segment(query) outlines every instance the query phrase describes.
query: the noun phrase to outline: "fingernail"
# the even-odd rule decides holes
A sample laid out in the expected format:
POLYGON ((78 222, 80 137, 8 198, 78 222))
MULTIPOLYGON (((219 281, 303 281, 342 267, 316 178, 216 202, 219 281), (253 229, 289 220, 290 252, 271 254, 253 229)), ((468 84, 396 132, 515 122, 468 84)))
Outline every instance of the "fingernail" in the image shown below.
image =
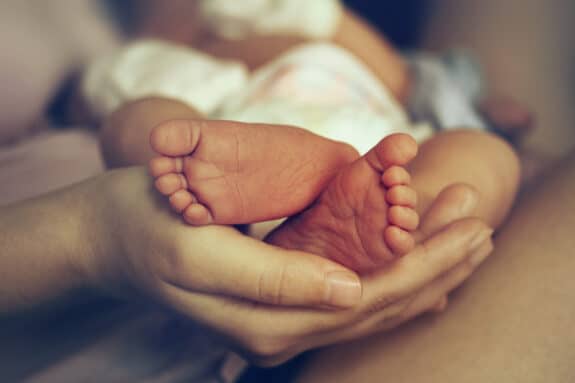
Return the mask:
POLYGON ((482 229, 474 238, 470 243, 468 250, 472 252, 476 250, 481 247, 486 240, 491 237, 493 233, 493 229, 487 228, 489 229, 482 229))
POLYGON ((338 271, 336 272, 332 272, 327 275, 328 288, 326 294, 326 303, 332 306, 346 308, 355 306, 361 298, 362 292, 361 283, 357 276, 351 273, 343 271, 338 271))

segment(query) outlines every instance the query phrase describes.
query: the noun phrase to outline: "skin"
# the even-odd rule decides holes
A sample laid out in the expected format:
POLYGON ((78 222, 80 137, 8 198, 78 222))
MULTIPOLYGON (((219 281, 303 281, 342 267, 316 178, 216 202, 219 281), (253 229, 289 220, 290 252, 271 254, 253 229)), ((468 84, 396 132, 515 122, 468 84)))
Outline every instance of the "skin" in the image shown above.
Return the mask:
MULTIPOLYGON (((235 256, 236 264, 220 271, 218 259, 211 257, 217 270, 205 269, 190 270, 190 278, 195 278, 194 288, 206 293, 214 291, 270 303, 311 305, 330 304, 327 277, 332 271, 347 274, 353 296, 360 296, 360 284, 355 274, 334 263, 308 256, 301 256, 302 270, 309 269, 294 286, 277 286, 274 278, 266 278, 258 286, 259 274, 285 268, 296 252, 285 252, 247 238, 230 228, 217 228, 193 231, 166 210, 163 202, 158 200, 143 169, 130 169, 109 173, 61 191, 55 192, 40 198, 1 208, 0 220, 2 251, 0 261, 4 289, 0 297, 0 311, 10 311, 20 307, 34 305, 85 285, 101 287, 119 293, 129 286, 155 294, 165 287, 161 282, 179 284, 181 271, 190 249, 203 249, 230 254, 243 250, 249 256, 252 252, 269 260, 263 263, 258 258, 251 261, 262 268, 252 268, 244 273, 245 284, 239 284, 233 276, 244 263, 235 256), (213 291, 213 281, 198 276, 212 274, 220 287, 213 291), (32 232, 38 240, 29 241, 32 232), (144 222, 140 226, 133 222, 144 222)), ((198 258, 200 252, 195 250, 194 256, 198 258)))
MULTIPOLYGON (((398 100, 403 101, 407 98, 410 83, 408 66, 387 41, 362 19, 346 9, 343 13, 342 17, 331 42, 346 49, 361 60, 390 91, 398 100), (356 43, 361 40, 361 44, 356 43)), ((250 69, 255 70, 289 50, 310 40, 299 36, 251 36, 247 39, 230 41, 213 36, 205 36, 195 41, 192 46, 216 57, 243 61, 250 69)))
POLYGON ((409 185, 409 175, 403 167, 417 155, 417 144, 409 135, 395 134, 386 137, 364 156, 339 170, 315 201, 307 209, 296 216, 291 217, 268 237, 271 242, 281 247, 308 251, 334 260, 359 272, 368 272, 382 268, 413 249, 414 241, 412 234, 419 224, 419 217, 415 211, 416 193, 409 185))
POLYGON ((566 213, 575 210, 575 155, 573 155, 550 175, 541 179, 538 186, 530 191, 518 204, 512 217, 496 238, 494 254, 467 284, 450 298, 450 307, 442 317, 427 316, 395 331, 393 335, 383 334, 344 345, 329 348, 316 354, 297 382, 380 382, 384 376, 398 382, 552 382, 565 383, 572 382, 575 372, 573 364, 575 339, 572 319, 575 314, 575 281, 572 276, 575 269, 573 226, 575 228, 575 215, 566 213))
POLYGON ((158 191, 169 197, 172 208, 183 216, 187 223, 194 225, 217 224, 246 224, 290 216, 306 208, 326 186, 337 171, 357 158, 359 154, 350 146, 324 138, 301 128, 266 124, 250 124, 227 121, 185 120, 172 120, 158 126, 150 135, 150 144, 159 155, 149 162, 150 174, 156 178, 155 184, 158 191), (275 150, 261 150, 268 147, 275 150))
POLYGON ((301 252, 282 250, 242 235, 232 228, 214 226, 194 228, 184 224, 169 213, 169 209, 150 192, 152 186, 143 169, 134 168, 111 172, 72 187, 24 203, 2 208, 0 216, 0 265, 2 285, 0 300, 0 312, 15 311, 42 303, 83 286, 98 287, 118 295, 143 296, 201 323, 223 336, 240 351, 260 364, 273 365, 284 361, 305 350, 391 328, 425 311, 434 309, 441 297, 468 277, 491 251, 491 230, 478 219, 464 219, 477 204, 476 195, 465 187, 458 192, 450 191, 442 202, 461 207, 448 214, 440 206, 424 220, 428 238, 389 270, 344 285, 349 300, 346 309, 333 310, 327 282, 329 273, 335 271, 357 278, 354 273, 328 260, 301 252), (245 268, 246 260, 255 267, 245 268))

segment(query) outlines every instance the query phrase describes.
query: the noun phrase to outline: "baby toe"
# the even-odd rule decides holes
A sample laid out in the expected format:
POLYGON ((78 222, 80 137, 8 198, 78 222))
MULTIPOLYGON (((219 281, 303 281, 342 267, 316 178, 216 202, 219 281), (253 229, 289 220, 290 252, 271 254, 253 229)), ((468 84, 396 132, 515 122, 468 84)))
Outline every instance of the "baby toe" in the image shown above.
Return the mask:
POLYGON ((200 134, 200 123, 192 120, 173 120, 161 124, 154 128, 150 136, 150 143, 153 149, 158 153, 167 156, 181 156, 189 154, 195 149, 199 142, 200 134))
POLYGON ((182 213, 189 206, 196 201, 192 194, 186 190, 181 189, 177 191, 170 196, 169 200, 172 207, 175 212, 182 213))
POLYGON ((154 177, 159 177, 171 173, 181 173, 183 169, 183 161, 181 157, 176 158, 164 157, 157 157, 150 160, 149 166, 150 174, 154 177))
POLYGON ((404 255, 410 252, 414 248, 415 244, 413 237, 410 233, 396 226, 388 226, 384 231, 384 239, 386 244, 393 253, 397 255, 404 255))
POLYGON ((198 226, 211 224, 213 221, 212 215, 206 207, 198 203, 193 203, 185 209, 183 216, 185 221, 190 224, 198 226))
POLYGON ((392 205, 396 205, 413 208, 416 206, 417 200, 417 195, 414 189, 404 185, 400 185, 390 188, 386 193, 386 199, 388 203, 392 205))
POLYGON ((412 231, 416 229, 419 223, 419 216, 413 209, 402 206, 392 206, 388 212, 388 219, 389 223, 407 231, 412 231))
POLYGON ((397 134, 393 134, 383 139, 378 146, 379 151, 378 156, 384 168, 394 165, 405 165, 415 157, 418 150, 418 146, 415 140, 410 135, 399 133, 397 134))
POLYGON ((171 174, 163 175, 156 179, 155 184, 157 190, 161 193, 169 196, 173 194, 179 190, 187 188, 187 183, 185 178, 182 174, 172 173, 171 174))
POLYGON ((411 181, 411 177, 407 170, 400 166, 392 166, 383 172, 381 179, 382 183, 387 187, 392 187, 398 185, 408 185, 411 181))

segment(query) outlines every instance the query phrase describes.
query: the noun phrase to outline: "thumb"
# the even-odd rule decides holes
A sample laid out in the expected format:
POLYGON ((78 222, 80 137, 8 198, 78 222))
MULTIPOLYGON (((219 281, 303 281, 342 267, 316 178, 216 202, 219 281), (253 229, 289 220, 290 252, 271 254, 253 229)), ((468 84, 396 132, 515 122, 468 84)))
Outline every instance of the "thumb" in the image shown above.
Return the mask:
POLYGON ((167 281, 181 288, 199 292, 225 295, 238 298, 242 298, 262 303, 286 306, 328 306, 338 308, 350 308, 360 301, 362 292, 361 282, 357 274, 332 261, 307 253, 282 249, 248 237, 230 228, 207 227, 193 230, 204 230, 201 246, 185 247, 194 249, 194 253, 202 256, 183 255, 178 257, 177 266, 167 273, 167 281))

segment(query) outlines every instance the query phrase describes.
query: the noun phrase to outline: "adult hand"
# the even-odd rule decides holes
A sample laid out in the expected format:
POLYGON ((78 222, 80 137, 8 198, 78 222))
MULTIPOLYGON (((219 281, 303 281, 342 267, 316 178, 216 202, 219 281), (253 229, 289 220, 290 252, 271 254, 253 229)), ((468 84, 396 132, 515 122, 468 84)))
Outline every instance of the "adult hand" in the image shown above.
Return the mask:
POLYGON ((83 262, 82 270, 99 285, 129 286, 145 292, 165 305, 202 324, 223 336, 240 351, 259 364, 270 365, 280 363, 308 349, 356 338, 391 328, 425 311, 431 310, 454 288, 467 278, 492 250, 491 230, 479 220, 471 219, 456 220, 469 215, 474 207, 472 191, 462 200, 452 202, 446 210, 444 202, 458 193, 447 193, 435 201, 443 209, 431 209, 422 222, 422 236, 433 235, 424 240, 411 252, 390 267, 361 279, 361 284, 354 273, 328 260, 300 252, 283 250, 244 236, 231 228, 214 226, 195 228, 183 224, 165 208, 162 201, 155 199, 148 178, 141 170, 128 169, 112 173, 101 199, 108 202, 101 205, 95 221, 104 223, 94 231, 102 246, 83 262), (336 284, 330 284, 330 275, 335 275, 336 284), (327 309, 326 306, 336 307, 348 309, 327 309))
POLYGON ((392 329, 426 311, 434 311, 450 291, 462 283, 492 251, 491 230, 478 219, 466 219, 454 223, 421 244, 389 268, 362 279, 363 294, 355 307, 345 310, 329 310, 274 306, 217 295, 191 296, 184 292, 170 296, 172 306, 227 338, 236 350, 258 365, 269 366, 280 364, 305 351, 319 347, 360 338, 376 333, 392 329))
POLYGON ((344 308, 352 306, 361 298, 361 286, 359 278, 355 273, 332 261, 301 252, 283 250, 245 236, 231 227, 217 226, 193 227, 186 224, 165 205, 165 200, 157 196, 151 184, 151 180, 142 169, 134 168, 110 172, 106 177, 104 187, 97 187, 99 193, 94 201, 97 217, 92 218, 96 227, 92 236, 98 245, 90 257, 83 258, 80 268, 92 283, 125 294, 132 294, 142 291, 168 305, 189 315, 196 315, 185 303, 178 303, 179 300, 200 301, 206 297, 221 296, 245 301, 278 305, 344 308))

